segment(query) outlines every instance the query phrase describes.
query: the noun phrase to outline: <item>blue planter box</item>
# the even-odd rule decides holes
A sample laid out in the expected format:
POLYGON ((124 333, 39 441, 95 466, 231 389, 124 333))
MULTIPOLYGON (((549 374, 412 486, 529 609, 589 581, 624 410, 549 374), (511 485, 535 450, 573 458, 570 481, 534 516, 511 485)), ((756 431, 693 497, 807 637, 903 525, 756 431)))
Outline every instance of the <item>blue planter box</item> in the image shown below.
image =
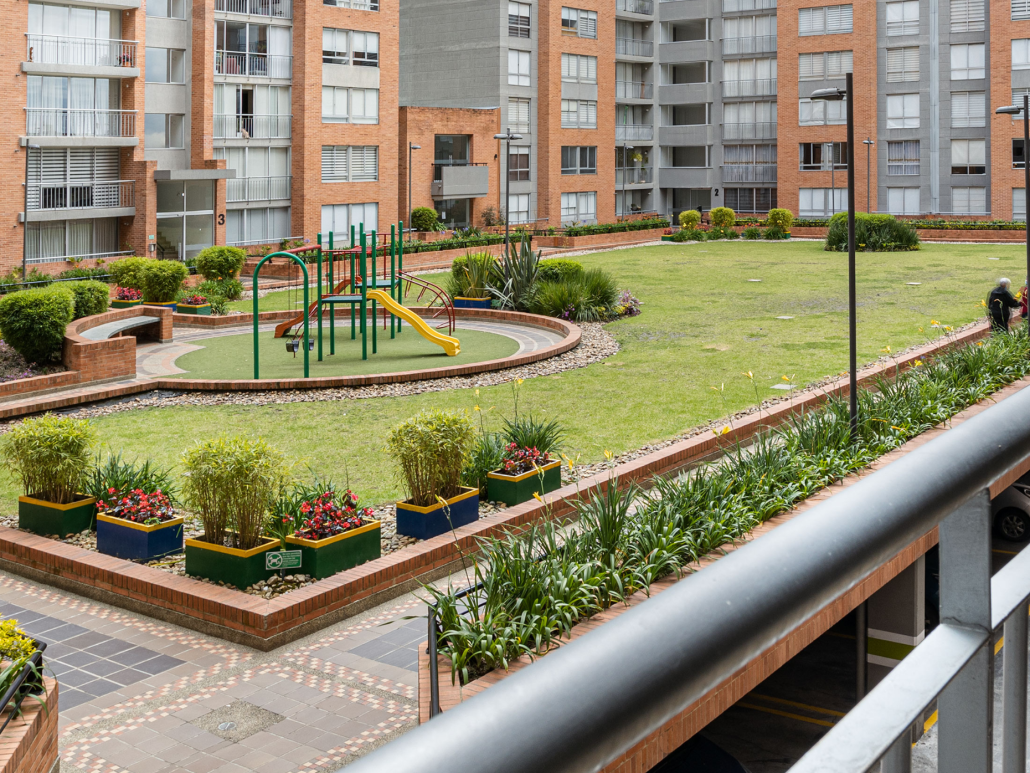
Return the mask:
POLYGON ((464 488, 462 494, 447 500, 448 515, 441 504, 428 507, 421 507, 404 502, 397 502, 396 507, 397 533, 423 540, 429 539, 478 520, 479 514, 479 491, 475 488, 464 488))
POLYGON ((183 534, 183 518, 179 517, 167 522, 149 526, 97 513, 97 550, 102 553, 129 560, 148 561, 173 553, 183 552, 184 539, 183 534))
POLYGON ((454 308, 479 309, 491 309, 491 299, 487 298, 483 299, 456 297, 452 298, 454 308))

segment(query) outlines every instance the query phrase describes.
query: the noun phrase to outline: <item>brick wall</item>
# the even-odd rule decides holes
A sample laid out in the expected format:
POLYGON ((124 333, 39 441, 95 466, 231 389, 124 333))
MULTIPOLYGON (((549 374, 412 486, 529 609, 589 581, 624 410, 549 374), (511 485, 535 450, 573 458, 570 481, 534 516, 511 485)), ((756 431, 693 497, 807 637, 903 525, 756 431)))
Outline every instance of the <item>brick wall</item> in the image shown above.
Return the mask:
POLYGON ((0 773, 50 773, 58 763, 58 684, 56 680, 43 677, 45 693, 40 696, 42 704, 32 697, 26 698, 22 704, 22 712, 20 716, 12 718, 0 740, 0 773))
POLYGON ((22 33, 28 31, 28 4, 17 0, 0 0, 0 12, 4 21, 4 28, 8 30, 4 46, 0 50, 0 77, 5 85, 3 91, 7 107, 0 115, 0 214, 0 272, 5 272, 20 265, 23 252, 24 225, 18 223, 18 215, 24 210, 25 148, 20 147, 19 139, 26 131, 27 76, 21 72, 21 62, 27 58, 26 38, 22 33))
POLYGON ((1025 184, 1024 170, 1012 168, 1012 139, 1023 137, 1023 122, 1008 115, 998 115, 993 112, 996 107, 1010 104, 1012 99, 1011 40, 1030 37, 1030 21, 1011 21, 1011 0, 989 0, 990 35, 988 45, 989 79, 987 103, 987 118, 990 131, 990 207, 993 218, 1008 219, 1013 216, 1012 193, 1013 188, 1023 188, 1025 184))
POLYGON ((79 382, 99 381, 124 376, 136 376, 136 335, 146 335, 163 342, 172 340, 172 309, 144 306, 133 308, 115 310, 74 321, 67 327, 63 345, 62 361, 69 370, 79 372, 79 382), (160 322, 149 325, 131 329, 119 337, 95 341, 84 338, 81 333, 106 323, 140 316, 160 317, 160 322))

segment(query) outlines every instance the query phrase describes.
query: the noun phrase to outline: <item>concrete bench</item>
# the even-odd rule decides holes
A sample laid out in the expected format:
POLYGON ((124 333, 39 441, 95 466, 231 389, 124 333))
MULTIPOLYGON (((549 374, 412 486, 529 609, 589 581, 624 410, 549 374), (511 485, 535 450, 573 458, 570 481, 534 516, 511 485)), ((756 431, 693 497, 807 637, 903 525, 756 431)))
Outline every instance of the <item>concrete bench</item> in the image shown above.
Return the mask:
POLYGON ((160 322, 160 317, 142 316, 135 316, 102 324, 79 333, 82 338, 93 341, 100 341, 118 336, 127 330, 160 322))

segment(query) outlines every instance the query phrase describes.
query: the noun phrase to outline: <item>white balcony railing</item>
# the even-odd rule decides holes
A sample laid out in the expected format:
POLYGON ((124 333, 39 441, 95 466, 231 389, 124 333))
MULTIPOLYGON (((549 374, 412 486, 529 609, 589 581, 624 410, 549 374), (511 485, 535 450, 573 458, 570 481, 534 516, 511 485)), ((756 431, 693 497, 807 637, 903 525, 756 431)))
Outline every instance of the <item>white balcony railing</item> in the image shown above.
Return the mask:
POLYGON ((289 79, 292 74, 292 56, 228 51, 216 51, 215 73, 219 75, 245 75, 274 78, 289 79))
POLYGON ((729 164, 722 166, 722 177, 724 183, 768 183, 777 181, 777 164, 729 164))
POLYGON ((215 114, 214 119, 214 139, 287 139, 291 137, 292 115, 227 115, 215 114))
POLYGON ((651 41, 633 38, 616 38, 616 55, 638 56, 649 57, 653 55, 653 42, 651 41))
POLYGON ((777 122, 752 122, 748 123, 723 123, 723 140, 740 140, 773 139, 777 137, 777 122))
POLYGON ((616 81, 616 99, 653 99, 653 85, 651 82, 629 81, 616 81))
POLYGON ((653 171, 652 167, 634 167, 626 168, 616 167, 616 185, 625 185, 648 184, 653 183, 653 171))
POLYGON ((104 137, 134 137, 136 133, 136 110, 78 110, 58 108, 31 108, 26 108, 26 134, 30 136, 81 136, 104 137))
POLYGON ((777 95, 777 79, 771 79, 758 79, 727 81, 722 82, 724 97, 751 97, 777 95))
POLYGON ((55 263, 60 263, 84 260, 104 260, 126 256, 130 256, 135 254, 135 250, 117 250, 83 254, 38 257, 38 246, 30 243, 29 247, 29 251, 26 257, 26 264, 33 265, 55 263))
POLYGON ((289 199, 291 194, 291 176, 276 176, 274 177, 252 177, 231 179, 227 180, 226 197, 226 202, 244 202, 289 199))
POLYGON ((215 10, 223 12, 253 15, 287 19, 292 18, 292 0, 215 0, 215 10))
POLYGON ((67 182, 59 184, 28 184, 28 210, 51 210, 134 207, 134 180, 116 181, 67 182))
POLYGON ((654 11, 654 5, 653 0, 616 0, 616 10, 639 14, 649 15, 653 15, 654 11))
POLYGON ((616 125, 616 141, 629 141, 633 140, 642 141, 649 141, 653 139, 654 131, 653 125, 649 124, 629 124, 625 125, 616 125))
POLYGON ((723 56, 728 56, 777 52, 777 35, 760 35, 760 36, 729 38, 722 39, 723 56))
POLYGON ((135 67, 137 41, 88 38, 50 35, 27 34, 27 61, 32 63, 95 66, 112 66, 135 67))
POLYGON ((754 11, 776 9, 777 5, 777 0, 723 0, 723 13, 754 11))

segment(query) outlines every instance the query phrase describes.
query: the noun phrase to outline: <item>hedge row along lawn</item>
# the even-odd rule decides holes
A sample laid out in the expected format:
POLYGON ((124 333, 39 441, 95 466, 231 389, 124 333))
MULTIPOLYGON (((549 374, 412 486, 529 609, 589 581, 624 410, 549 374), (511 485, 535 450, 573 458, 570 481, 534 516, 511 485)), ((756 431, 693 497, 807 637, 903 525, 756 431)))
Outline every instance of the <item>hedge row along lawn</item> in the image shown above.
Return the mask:
MULTIPOLYGON (((756 403, 755 387, 742 373, 751 370, 760 398, 786 395, 770 389, 788 375, 799 386, 841 373, 847 366, 846 255, 822 251, 822 242, 791 241, 770 243, 718 242, 687 245, 673 243, 578 256, 587 267, 603 266, 643 302, 642 314, 606 326, 623 347, 617 355, 590 367, 526 380, 522 387, 520 409, 560 419, 568 431, 565 452, 584 463, 601 461, 606 449, 617 454, 677 435, 690 428, 756 403)), ((500 429, 499 412, 511 413, 511 390, 508 384, 481 388, 479 398, 469 389, 365 400, 251 406, 181 407, 129 411, 98 419, 100 438, 127 457, 148 457, 164 467, 174 467, 182 450, 203 438, 225 433, 252 433, 265 437, 292 458, 304 458, 317 471, 348 482, 370 506, 402 495, 398 478, 384 450, 387 431, 425 407, 484 409, 488 429, 500 429)), ((981 301, 1001 274, 1019 282, 1024 259, 1022 246, 932 245, 908 253, 861 253, 858 264, 859 362, 874 362, 888 345, 895 351, 931 338, 931 318, 956 327, 981 317, 981 301)), ((16 491, 6 478, 0 491, 6 512, 14 512, 16 491)), ((271 295, 262 302, 283 302, 271 295)), ((442 284, 443 274, 430 278, 442 284)))

